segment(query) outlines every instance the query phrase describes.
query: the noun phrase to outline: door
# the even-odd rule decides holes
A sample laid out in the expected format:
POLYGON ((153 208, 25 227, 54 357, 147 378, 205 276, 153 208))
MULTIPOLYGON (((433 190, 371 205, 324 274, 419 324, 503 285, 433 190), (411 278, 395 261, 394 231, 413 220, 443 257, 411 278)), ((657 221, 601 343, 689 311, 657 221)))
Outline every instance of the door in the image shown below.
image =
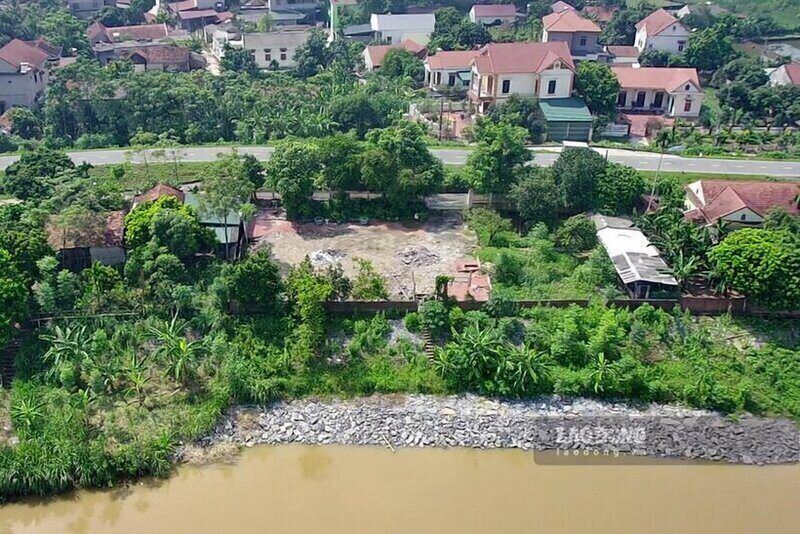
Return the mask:
POLYGON ((636 100, 634 106, 634 107, 639 108, 643 107, 645 102, 646 92, 644 91, 640 91, 637 93, 636 100))
POLYGON ((652 106, 654 108, 661 108, 663 107, 663 103, 664 93, 662 92, 657 92, 655 95, 652 106))

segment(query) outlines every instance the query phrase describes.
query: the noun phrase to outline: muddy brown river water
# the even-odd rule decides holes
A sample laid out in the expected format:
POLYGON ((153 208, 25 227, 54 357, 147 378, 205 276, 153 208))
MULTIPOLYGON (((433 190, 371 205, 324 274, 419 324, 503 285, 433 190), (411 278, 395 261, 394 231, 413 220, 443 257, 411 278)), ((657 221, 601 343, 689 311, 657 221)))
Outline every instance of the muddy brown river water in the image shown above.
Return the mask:
POLYGON ((260 446, 245 451, 235 464, 201 467, 181 466, 169 480, 149 480, 125 488, 103 491, 82 491, 55 498, 11 504, 0 508, 0 532, 75 533, 232 533, 236 532, 303 533, 406 533, 539 532, 734 533, 796 532, 800 521, 800 465, 760 467, 637 460, 636 465, 611 460, 610 465, 543 465, 559 459, 516 450, 406 449, 394 453, 380 448, 332 446, 260 446))

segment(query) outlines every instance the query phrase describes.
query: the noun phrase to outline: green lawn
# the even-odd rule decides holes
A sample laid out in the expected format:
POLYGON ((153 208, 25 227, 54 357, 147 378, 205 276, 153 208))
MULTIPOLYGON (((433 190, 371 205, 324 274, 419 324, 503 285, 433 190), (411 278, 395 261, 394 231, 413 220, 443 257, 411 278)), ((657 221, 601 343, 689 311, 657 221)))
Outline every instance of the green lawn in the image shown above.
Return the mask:
MULTIPOLYGON (((182 162, 177 167, 168 163, 149 164, 125 165, 125 172, 119 182, 122 189, 127 191, 134 190, 140 190, 148 188, 159 182, 175 185, 183 184, 199 180, 209 163, 205 162, 182 162)), ((91 176, 109 176, 115 165, 109 166, 95 166, 90 171, 91 176)))

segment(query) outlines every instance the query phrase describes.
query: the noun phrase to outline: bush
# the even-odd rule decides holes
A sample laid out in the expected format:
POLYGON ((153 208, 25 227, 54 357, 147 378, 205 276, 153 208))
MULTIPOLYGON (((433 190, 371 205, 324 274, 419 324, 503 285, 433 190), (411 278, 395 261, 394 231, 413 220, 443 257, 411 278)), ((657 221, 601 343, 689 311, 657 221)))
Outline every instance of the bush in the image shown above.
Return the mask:
POLYGON ((495 264, 494 275, 497 282, 508 285, 518 285, 522 283, 524 275, 524 268, 523 261, 515 254, 503 251, 498 256, 495 264))
POLYGON ((430 300, 423 303, 420 307, 420 313, 422 320, 422 324, 434 338, 441 339, 447 336, 450 330, 449 311, 446 305, 440 301, 430 300))
POLYGON ((555 241, 556 245, 571 253, 587 251, 595 247, 597 243, 596 232, 594 223, 584 215, 580 214, 572 217, 563 222, 561 226, 555 231, 555 241))
POLYGON ((406 315, 404 319, 404 325, 407 330, 412 333, 416 333, 420 332, 422 325, 422 319, 419 313, 415 312, 411 312, 406 315))
POLYGON ((359 258, 354 259, 357 266, 357 273, 352 285, 351 292, 353 299, 366 301, 387 300, 389 296, 385 277, 376 271, 371 261, 359 258))

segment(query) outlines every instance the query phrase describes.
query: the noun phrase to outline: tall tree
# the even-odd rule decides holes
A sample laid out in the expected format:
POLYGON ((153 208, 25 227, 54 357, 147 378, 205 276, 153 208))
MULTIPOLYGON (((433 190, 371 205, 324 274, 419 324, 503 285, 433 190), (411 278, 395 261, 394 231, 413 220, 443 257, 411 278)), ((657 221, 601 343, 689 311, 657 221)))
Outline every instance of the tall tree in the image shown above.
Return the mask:
POLYGON ((508 193, 510 187, 517 179, 522 165, 531 159, 531 154, 525 146, 525 140, 528 132, 524 129, 504 122, 496 123, 490 120, 484 120, 478 125, 477 134, 477 146, 468 158, 466 169, 475 189, 480 192, 497 193, 508 193))
POLYGON ((568 213, 578 213, 590 209, 594 206, 597 183, 605 171, 606 161, 596 152, 587 148, 565 148, 552 168, 555 181, 559 191, 561 205, 568 213))
POLYGON ((616 112, 616 103, 620 88, 619 82, 609 67, 600 63, 584 61, 579 64, 575 81, 577 92, 585 101, 588 108, 594 114, 606 118, 612 118, 616 112))
POLYGON ((318 149, 314 144, 306 141, 291 140, 284 142, 278 146, 265 167, 266 183, 280 194, 288 217, 293 218, 309 212, 309 204, 321 166, 318 149))

